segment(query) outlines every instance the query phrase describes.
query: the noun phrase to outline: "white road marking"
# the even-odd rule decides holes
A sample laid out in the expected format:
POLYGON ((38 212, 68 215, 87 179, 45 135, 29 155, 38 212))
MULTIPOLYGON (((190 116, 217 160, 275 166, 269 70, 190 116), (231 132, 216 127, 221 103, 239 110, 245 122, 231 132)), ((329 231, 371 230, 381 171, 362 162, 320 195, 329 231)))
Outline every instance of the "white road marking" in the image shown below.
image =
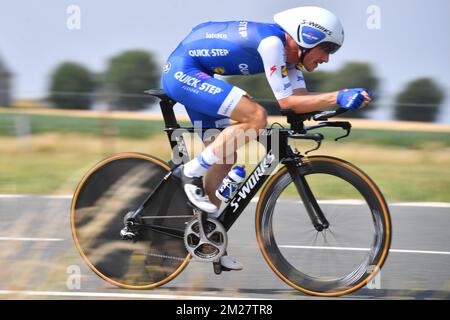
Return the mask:
MULTIPOLYGON (((365 204, 365 202, 361 200, 347 199, 338 199, 336 200, 319 200, 318 203, 325 204, 329 204, 348 205, 360 205, 365 204)), ((304 203, 300 200, 286 198, 282 199, 277 199, 277 202, 284 202, 297 203, 301 204, 304 203)), ((254 203, 259 201, 259 197, 255 197, 250 201, 254 203)))
POLYGON ((33 198, 42 199, 72 199, 73 195, 41 195, 23 194, 0 194, 0 199, 24 199, 28 198, 33 199, 33 198))
POLYGON ((40 238, 22 237, 0 237, 0 241, 34 241, 38 242, 41 241, 46 242, 44 241, 51 242, 59 241, 63 241, 66 239, 54 238, 40 238))
MULTIPOLYGON (((387 204, 391 207, 422 207, 445 208, 450 208, 450 203, 442 202, 401 202, 395 203, 397 202, 394 202, 387 204)), ((363 205, 366 203, 362 200, 346 199, 340 199, 336 200, 319 200, 318 203, 332 205, 330 204, 343 205, 363 205)), ((302 201, 298 200, 290 199, 278 199, 277 202, 284 202, 297 203, 302 204, 302 201)), ((256 203, 259 201, 259 197, 254 197, 251 201, 251 203, 256 203)))
MULTIPOLYGON (((284 245, 279 246, 283 248, 300 249, 305 249, 322 250, 326 250, 349 251, 369 251, 369 248, 363 248, 341 247, 334 247, 312 246, 304 246, 284 245)), ((426 254, 450 255, 450 252, 442 251, 435 251, 413 250, 391 249, 388 251, 391 253, 403 253, 426 254)))
MULTIPOLYGON (((254 300, 257 298, 242 298, 238 297, 216 296, 202 296, 161 294, 148 294, 126 293, 113 293, 91 292, 68 292, 46 291, 26 291, 4 290, 0 290, 0 295, 14 295, 37 296, 47 296, 70 297, 82 297, 91 298, 95 297, 100 298, 118 298, 141 299, 160 299, 173 300, 177 299, 190 300, 254 300)), ((260 298, 256 299, 260 301, 260 298)))
MULTIPOLYGON (((66 199, 71 200, 73 196, 71 195, 43 195, 21 194, 0 194, 0 199, 22 199, 26 198, 57 199, 66 199)), ((389 203, 389 206, 418 207, 429 207, 446 208, 450 208, 450 203, 444 202, 399 202, 397 203, 389 203)), ((319 201, 319 203, 326 204, 351 205, 360 205, 366 203, 360 200, 343 199, 341 200, 325 200, 319 201)), ((295 200, 289 199, 282 199, 277 201, 288 202, 296 202, 301 203, 303 202, 295 200)), ((259 201, 259 197, 254 197, 251 201, 251 203, 256 203, 259 201)))
POLYGON ((417 202, 409 203, 411 202, 406 202, 404 203, 390 203, 389 206, 404 206, 408 207, 412 206, 417 207, 427 207, 446 208, 450 208, 450 203, 440 202, 417 202))
POLYGON ((395 249, 391 249, 390 252, 405 253, 412 253, 427 254, 431 254, 446 255, 450 255, 450 252, 440 251, 431 251, 413 250, 407 250, 395 249))

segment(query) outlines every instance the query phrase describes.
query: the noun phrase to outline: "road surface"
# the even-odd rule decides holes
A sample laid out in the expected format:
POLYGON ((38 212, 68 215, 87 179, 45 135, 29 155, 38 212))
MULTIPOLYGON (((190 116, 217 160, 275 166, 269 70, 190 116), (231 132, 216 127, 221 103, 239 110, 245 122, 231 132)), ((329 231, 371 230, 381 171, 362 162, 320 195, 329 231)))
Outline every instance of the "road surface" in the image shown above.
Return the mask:
MULTIPOLYGON (((299 292, 287 285, 277 277, 267 265, 259 250, 254 231, 254 215, 255 205, 253 201, 229 232, 229 252, 245 265, 244 270, 237 272, 226 272, 216 277, 210 264, 193 262, 174 280, 157 289, 141 291, 126 290, 114 287, 96 276, 81 258, 73 242, 70 230, 70 196, 47 196, 1 195, 0 203, 0 299, 319 299, 299 292)), ((365 288, 339 299, 450 299, 450 212, 450 204, 419 203, 415 204, 390 204, 393 229, 393 239, 389 257, 374 288, 365 288)))

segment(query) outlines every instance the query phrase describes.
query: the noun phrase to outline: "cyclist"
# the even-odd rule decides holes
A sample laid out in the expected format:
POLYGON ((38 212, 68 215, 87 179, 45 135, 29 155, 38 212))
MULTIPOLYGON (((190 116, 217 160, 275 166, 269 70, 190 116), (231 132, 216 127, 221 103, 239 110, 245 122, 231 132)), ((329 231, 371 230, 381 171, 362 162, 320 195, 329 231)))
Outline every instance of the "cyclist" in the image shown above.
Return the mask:
MULTIPOLYGON (((162 85, 167 95, 184 105, 192 122, 201 121, 202 127, 226 127, 213 140, 203 136, 206 147, 199 156, 180 167, 179 172, 184 189, 189 200, 194 206, 215 217, 220 206, 220 200, 215 197, 214 191, 234 164, 236 150, 249 140, 251 135, 245 135, 246 139, 238 139, 240 134, 249 130, 257 131, 266 127, 267 115, 265 109, 253 100, 247 92, 213 76, 216 75, 246 75, 264 72, 280 108, 289 108, 298 113, 306 113, 324 109, 337 104, 349 109, 357 109, 365 106, 372 100, 364 88, 345 89, 341 91, 324 93, 310 93, 306 88, 302 71, 312 72, 318 65, 329 61, 329 55, 334 53, 342 46, 344 39, 344 32, 340 21, 332 12, 319 7, 298 7, 278 13, 274 17, 275 23, 261 23, 246 21, 206 22, 195 27, 170 55, 163 70, 162 85), (232 157, 234 161, 221 161, 232 157), (237 122, 231 125, 230 119, 237 122)), ((232 270, 242 270, 242 264, 225 254, 220 261, 223 267, 232 270)))

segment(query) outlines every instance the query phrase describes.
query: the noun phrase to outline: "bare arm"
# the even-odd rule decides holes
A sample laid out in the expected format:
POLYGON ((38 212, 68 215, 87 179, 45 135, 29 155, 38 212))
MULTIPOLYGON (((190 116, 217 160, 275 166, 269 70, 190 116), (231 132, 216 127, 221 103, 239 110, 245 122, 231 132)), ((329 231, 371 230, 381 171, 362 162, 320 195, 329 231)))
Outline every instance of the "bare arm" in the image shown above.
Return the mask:
POLYGON ((305 113, 322 110, 330 107, 336 104, 336 101, 338 92, 318 93, 312 93, 303 88, 294 90, 294 95, 278 100, 279 104, 282 109, 293 109, 297 113, 305 113))
MULTIPOLYGON (((309 92, 304 88, 294 89, 294 95, 278 100, 279 104, 282 109, 291 109, 298 113, 306 113, 323 110, 337 104, 336 102, 339 91, 323 93, 313 93, 309 92)), ((372 100, 369 96, 367 92, 363 92, 365 99, 363 105, 360 107, 362 108, 368 105, 372 100)))

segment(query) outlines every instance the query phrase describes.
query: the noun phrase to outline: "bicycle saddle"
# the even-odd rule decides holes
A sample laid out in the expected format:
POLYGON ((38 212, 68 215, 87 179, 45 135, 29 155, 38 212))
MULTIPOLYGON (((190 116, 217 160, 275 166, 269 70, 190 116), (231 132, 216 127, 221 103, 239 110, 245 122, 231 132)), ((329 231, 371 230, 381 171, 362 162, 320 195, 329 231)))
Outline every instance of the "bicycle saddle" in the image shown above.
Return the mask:
POLYGON ((143 92, 145 93, 158 98, 164 101, 164 100, 171 101, 174 103, 176 103, 177 102, 168 96, 166 94, 163 89, 157 88, 153 89, 151 89, 143 92))

